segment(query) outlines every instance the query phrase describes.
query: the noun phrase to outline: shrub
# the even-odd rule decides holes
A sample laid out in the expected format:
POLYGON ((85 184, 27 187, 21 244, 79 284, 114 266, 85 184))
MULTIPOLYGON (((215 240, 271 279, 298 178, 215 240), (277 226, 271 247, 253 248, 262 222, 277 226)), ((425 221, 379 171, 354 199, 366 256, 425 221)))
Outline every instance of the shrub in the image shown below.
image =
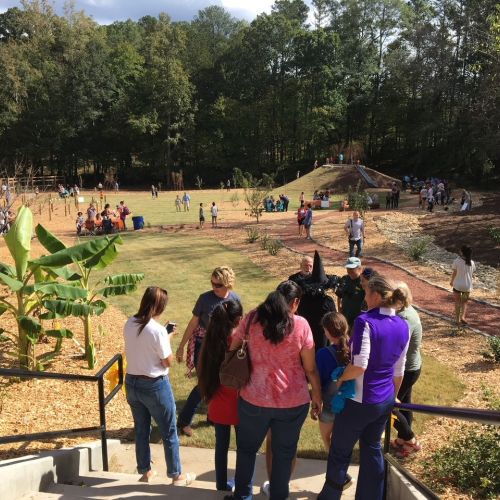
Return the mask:
POLYGON ((447 484, 452 485, 475 498, 497 498, 500 493, 500 476, 498 472, 500 468, 500 429, 490 426, 480 429, 473 429, 468 431, 451 441, 448 445, 434 453, 426 464, 424 475, 434 488, 439 491, 447 484))
POLYGON ((260 234, 257 228, 253 227, 248 227, 246 231, 247 233, 247 242, 249 243, 253 243, 257 241, 259 239, 260 235, 260 234))
POLYGON ((270 238, 267 243, 267 249, 269 253, 273 256, 276 256, 279 252, 282 249, 283 245, 282 241, 280 239, 276 239, 270 238))
POLYGON ((431 237, 427 236, 423 236, 425 237, 416 238, 411 241, 408 249, 408 253, 411 258, 416 261, 421 259, 426 252, 428 246, 431 241, 431 237))
POLYGON ((495 363, 500 363, 500 337, 491 336, 487 338, 487 340, 491 353, 488 353, 488 358, 494 359, 495 363))
POLYGON ((491 226, 489 227, 488 228, 488 233, 495 243, 496 244, 500 244, 500 228, 491 226))
POLYGON ((239 196, 237 192, 236 192, 231 195, 230 200, 234 208, 238 206, 240 201, 239 196))
POLYGON ((264 250, 268 249, 267 248, 268 243, 270 239, 269 235, 265 232, 260 235, 261 248, 264 250))
POLYGON ((361 216, 369 209, 368 201, 368 197, 367 193, 360 189, 360 182, 358 182, 355 190, 352 190, 351 186, 348 187, 348 201, 350 209, 355 210, 360 212, 361 216))

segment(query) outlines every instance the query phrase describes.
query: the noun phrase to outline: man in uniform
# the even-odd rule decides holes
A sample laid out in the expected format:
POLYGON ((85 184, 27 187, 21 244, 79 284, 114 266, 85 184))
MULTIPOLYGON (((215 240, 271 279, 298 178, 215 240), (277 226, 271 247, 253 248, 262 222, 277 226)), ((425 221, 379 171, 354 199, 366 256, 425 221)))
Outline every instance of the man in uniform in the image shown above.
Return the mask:
POLYGON ((339 310, 346 318, 351 328, 356 317, 360 314, 365 297, 365 293, 361 284, 361 277, 362 271, 360 258, 355 257, 349 257, 345 265, 348 274, 342 277, 339 285, 336 290, 336 294, 338 298, 338 306, 339 310))

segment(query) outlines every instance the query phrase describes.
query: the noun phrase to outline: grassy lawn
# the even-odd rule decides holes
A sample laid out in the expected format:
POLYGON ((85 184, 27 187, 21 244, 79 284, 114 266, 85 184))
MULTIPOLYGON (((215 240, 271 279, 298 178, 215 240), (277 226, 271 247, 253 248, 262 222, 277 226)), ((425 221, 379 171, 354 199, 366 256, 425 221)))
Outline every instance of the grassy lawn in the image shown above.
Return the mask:
MULTIPOLYGON (((191 316, 191 310, 199 294, 209 289, 210 274, 214 267, 225 264, 232 266, 237 274, 236 292, 240 295, 246 312, 264 299, 268 292, 275 288, 279 280, 264 271, 238 252, 232 251, 209 239, 201 237, 198 233, 192 235, 152 232, 125 233, 125 242, 118 258, 113 265, 113 272, 144 272, 146 276, 140 291, 130 296, 114 298, 110 301, 128 315, 134 314, 137 310, 142 291, 145 286, 156 285, 166 288, 169 293, 169 302, 164 317, 165 321, 174 319, 178 324, 178 334, 174 341, 174 350, 191 316)), ((432 358, 425 357, 424 371, 415 389, 415 401, 431 404, 451 404, 462 394, 462 387, 452 372, 432 358)), ((299 446, 299 455, 310 457, 325 457, 316 422, 308 419, 303 429, 299 446)), ((210 448, 214 446, 214 430, 205 424, 205 411, 203 407, 195 418, 195 435, 191 438, 181 437, 182 444, 210 448)), ((184 377, 184 366, 176 365, 170 372, 178 408, 182 407, 195 382, 184 377)), ((415 427, 418 434, 429 421, 427 417, 417 416, 415 427)))

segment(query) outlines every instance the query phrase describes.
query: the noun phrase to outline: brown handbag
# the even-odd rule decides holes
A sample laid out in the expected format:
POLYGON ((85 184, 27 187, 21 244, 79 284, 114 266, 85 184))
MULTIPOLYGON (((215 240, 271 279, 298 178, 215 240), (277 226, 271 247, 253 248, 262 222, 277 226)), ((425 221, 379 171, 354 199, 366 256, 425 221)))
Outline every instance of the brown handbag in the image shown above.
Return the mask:
POLYGON ((245 329, 245 333, 242 344, 238 349, 231 351, 226 351, 224 360, 220 366, 219 375, 221 385, 238 390, 242 388, 249 382, 251 374, 252 368, 248 346, 249 329, 255 315, 255 311, 249 314, 247 323, 245 329))

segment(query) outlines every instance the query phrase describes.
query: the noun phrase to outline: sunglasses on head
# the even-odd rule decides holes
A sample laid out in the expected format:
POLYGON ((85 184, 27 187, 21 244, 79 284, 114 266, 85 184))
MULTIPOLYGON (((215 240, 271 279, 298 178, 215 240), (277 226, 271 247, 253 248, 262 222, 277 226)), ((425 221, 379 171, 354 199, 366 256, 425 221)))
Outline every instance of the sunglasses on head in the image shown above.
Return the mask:
POLYGON ((224 284, 218 283, 214 283, 212 280, 211 283, 212 287, 216 288, 220 288, 224 287, 224 284))

